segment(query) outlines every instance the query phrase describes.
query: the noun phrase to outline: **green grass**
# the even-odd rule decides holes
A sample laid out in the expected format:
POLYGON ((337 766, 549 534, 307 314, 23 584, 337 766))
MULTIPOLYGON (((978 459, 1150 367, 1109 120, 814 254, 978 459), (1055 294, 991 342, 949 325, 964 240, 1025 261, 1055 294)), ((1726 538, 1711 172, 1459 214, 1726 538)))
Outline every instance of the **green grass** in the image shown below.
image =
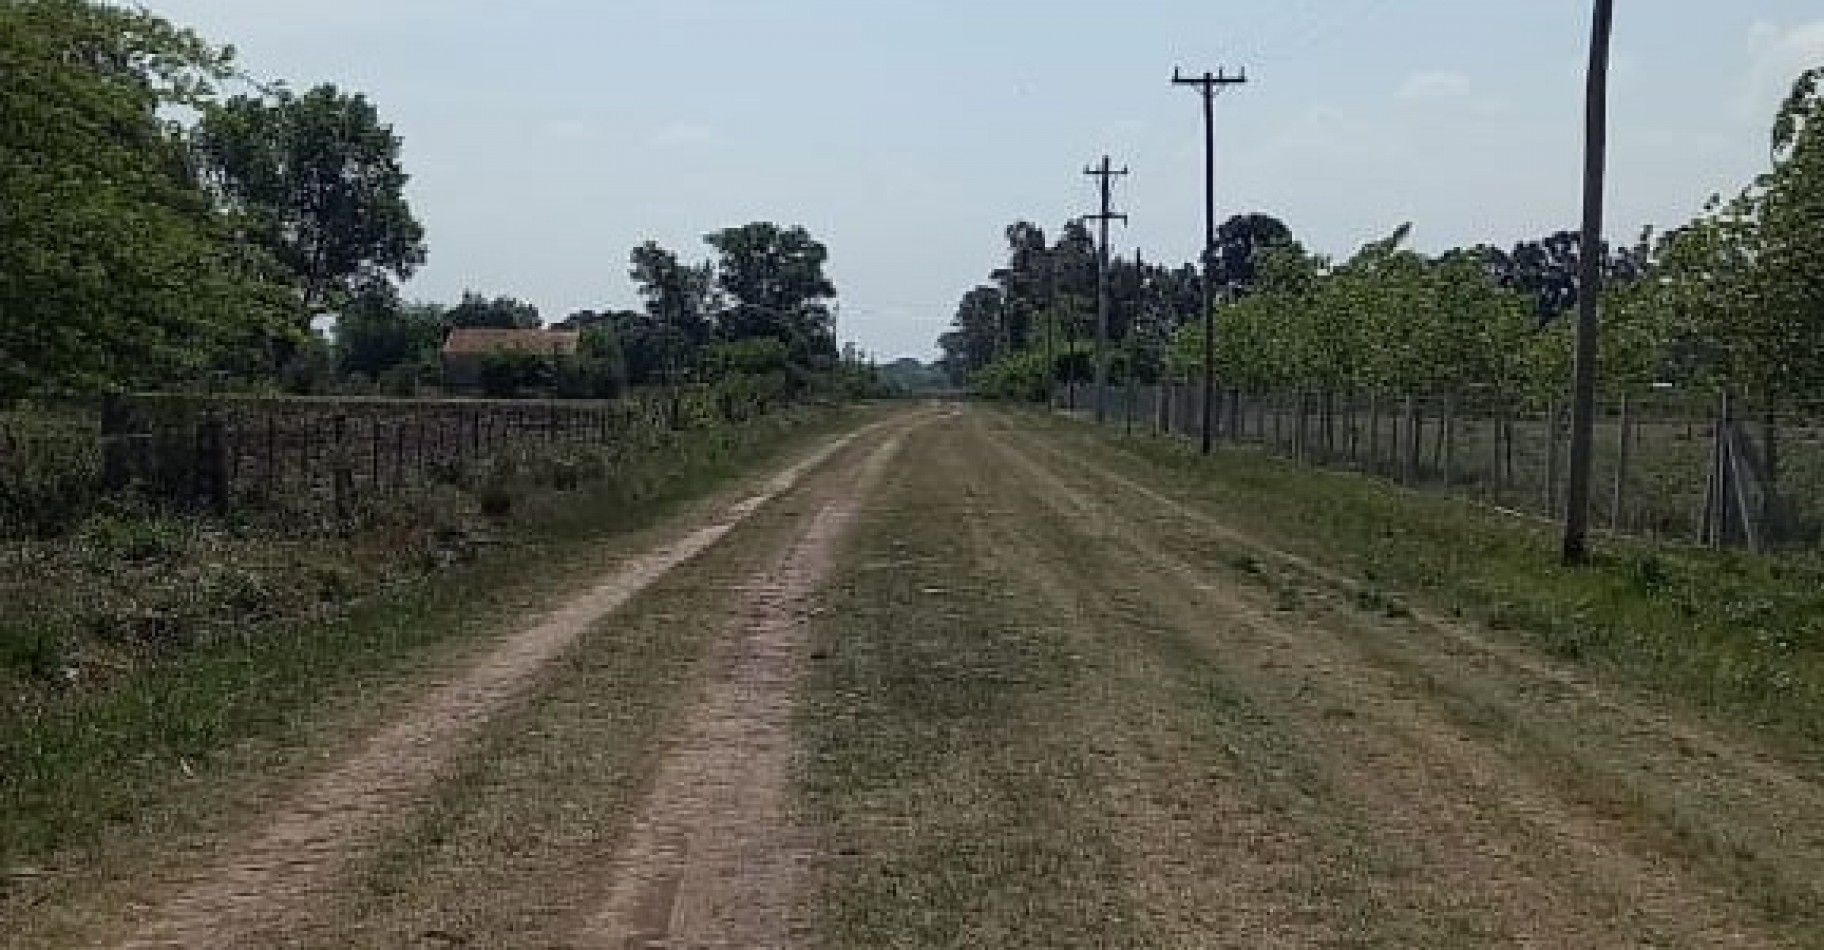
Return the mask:
POLYGON ((1151 472, 1177 496, 1287 551, 1341 567, 1373 589, 1395 591, 1533 642, 1549 652, 1762 731, 1808 759, 1824 748, 1824 566, 1808 559, 1774 559, 1607 537, 1599 539, 1596 563, 1588 569, 1564 569, 1557 558, 1558 537, 1550 526, 1507 517, 1461 499, 1411 492, 1363 476, 1305 469, 1254 451, 1223 451, 1212 462, 1176 442, 1148 438, 1127 440, 1078 423, 1028 413, 1021 422, 1051 430, 1131 473, 1151 472))
MULTIPOLYGON (((571 491, 517 490, 505 516, 492 522, 492 544, 472 546, 466 558, 436 558, 436 570, 373 587, 322 610, 259 621, 249 612, 233 630, 167 644, 106 684, 37 692, 0 722, 0 872, 105 838, 111 828, 144 824, 149 810, 182 797, 191 781, 230 759, 233 748, 253 740, 281 747, 307 736, 316 711, 336 698, 355 705, 390 681, 405 677, 436 645, 491 628, 531 601, 555 595, 566 579, 564 566, 603 538, 653 523, 672 510, 815 435, 851 425, 852 415, 835 412, 793 410, 740 426, 701 431, 611 459, 571 491)), ((90 637, 80 630, 50 630, 16 622, 2 634, 12 689, 29 692, 31 666, 57 666, 70 643, 50 643, 60 637, 90 637)), ((160 561, 176 572, 197 549, 180 535, 160 561)), ((43 577, 39 588, 56 587, 58 578, 43 577)))
POLYGON ((814 620, 816 662, 800 717, 808 749, 804 791, 811 824, 821 829, 829 859, 814 909, 819 945, 835 947, 990 947, 1147 946, 1123 888, 1117 850, 1097 813, 1095 765, 1060 724, 1076 715, 1069 702, 1085 675, 1065 635, 1008 601, 1001 584, 981 574, 982 560, 956 528, 970 516, 950 484, 937 484, 926 480, 887 487, 814 620))

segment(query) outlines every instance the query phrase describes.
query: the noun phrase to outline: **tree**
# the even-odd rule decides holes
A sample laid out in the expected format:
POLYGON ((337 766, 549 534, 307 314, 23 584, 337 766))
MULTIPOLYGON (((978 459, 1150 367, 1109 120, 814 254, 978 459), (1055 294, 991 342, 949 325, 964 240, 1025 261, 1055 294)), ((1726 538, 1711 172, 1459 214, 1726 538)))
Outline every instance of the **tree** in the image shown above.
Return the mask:
POLYGON ((374 379, 402 368, 415 374, 425 373, 435 367, 439 350, 450 326, 449 314, 437 304, 401 302, 391 283, 383 283, 364 290, 346 305, 336 321, 335 342, 338 366, 344 374, 361 374, 374 379))
POLYGON ((646 304, 647 320, 639 328, 625 327, 641 336, 641 345, 651 350, 657 365, 654 380, 674 380, 683 373, 700 366, 704 352, 714 336, 715 270, 708 264, 693 266, 683 264, 676 254, 649 240, 632 251, 630 275, 646 304))
POLYGON ((1824 384, 1824 66, 1801 74, 1777 116, 1772 136, 1773 170, 1758 183, 1758 245, 1750 292, 1760 315, 1751 328, 1763 341, 1760 379, 1755 380, 1769 406, 1800 389, 1824 384))
POLYGON ((309 316, 337 309, 363 287, 383 279, 409 277, 426 258, 423 227, 415 219, 403 192, 408 179, 400 160, 401 141, 365 97, 324 84, 298 96, 281 88, 262 98, 239 96, 206 110, 194 144, 208 182, 225 206, 242 215, 254 234, 295 277, 304 309, 309 316))
POLYGON ((539 311, 534 305, 511 297, 502 296, 491 299, 472 291, 465 291, 460 303, 446 314, 451 328, 535 329, 543 325, 539 311))
POLYGON ((1266 214, 1252 213, 1233 217, 1219 226, 1214 251, 1215 260, 1214 275, 1215 283, 1233 296, 1245 296, 1253 290, 1258 280, 1258 267, 1261 256, 1270 248, 1287 245, 1293 242, 1292 232, 1281 220, 1266 214))
POLYGON ((940 338, 940 347, 945 353, 944 362, 960 381, 993 363, 1000 353, 999 324, 1004 304, 1002 291, 997 287, 985 285, 968 291, 959 303, 952 325, 954 329, 940 338))
POLYGON ((557 376, 557 361, 548 356, 516 350, 504 350, 488 353, 482 357, 479 372, 480 384, 485 395, 497 399, 513 399, 521 397, 529 390, 543 390, 553 385, 557 376))
MULTIPOLYGON (((1574 310, 1578 304, 1582 262, 1582 237, 1578 232, 1566 230, 1554 233, 1538 240, 1517 243, 1510 254, 1491 253, 1490 265, 1503 285, 1526 294, 1535 300, 1538 319, 1542 323, 1550 322, 1574 310)), ((1601 270, 1607 285, 1632 283, 1643 275, 1645 261, 1637 249, 1614 248, 1604 241, 1601 246, 1601 270)))
POLYGON ((0 400, 46 389, 81 390, 183 384, 215 369, 234 366, 239 353, 264 345, 276 328, 287 325, 284 299, 267 282, 269 263, 253 248, 239 248, 191 174, 179 130, 160 116, 169 108, 203 106, 231 65, 231 55, 149 13, 78 0, 0 0, 0 130, 0 349, 0 400))
POLYGON ((717 284, 732 300, 717 320, 721 337, 733 341, 772 337, 785 345, 788 362, 799 367, 824 368, 835 364, 837 352, 830 302, 837 293, 824 271, 828 258, 828 250, 802 227, 784 228, 766 221, 713 233, 704 240, 720 254, 716 269, 717 284))

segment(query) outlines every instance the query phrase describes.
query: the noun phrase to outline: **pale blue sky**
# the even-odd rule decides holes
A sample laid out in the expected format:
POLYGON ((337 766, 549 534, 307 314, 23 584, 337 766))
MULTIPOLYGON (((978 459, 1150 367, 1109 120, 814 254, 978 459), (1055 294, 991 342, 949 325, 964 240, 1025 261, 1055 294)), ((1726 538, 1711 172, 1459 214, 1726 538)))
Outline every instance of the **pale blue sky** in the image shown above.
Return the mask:
MULTIPOLYGON (((845 309, 843 336, 883 356, 929 355, 959 296, 999 262, 1002 227, 1028 217, 1051 231, 1094 198, 1082 167, 1105 152, 1133 169, 1118 198, 1134 217, 1118 248, 1181 261, 1193 258, 1201 231, 1201 137, 1196 94, 1167 85, 1173 67, 1246 66, 1254 82, 1219 105, 1220 209, 1276 213, 1312 248, 1338 255, 1409 220, 1420 248, 1513 241, 1572 225, 1577 218, 1582 76, 1590 0, 1129 0, 366 0, 152 0, 153 10, 239 48, 250 73, 306 86, 325 80, 368 93, 405 140, 412 200, 429 230, 430 262, 407 293, 450 301, 465 288, 529 298, 554 320, 579 307, 633 306, 626 252, 647 237, 698 258, 704 232, 757 219, 804 224, 830 245, 845 309)), ((1824 7, 1815 0, 1621 0, 1617 33, 1611 233, 1629 239, 1643 226, 1680 224, 1714 191, 1736 189, 1764 166, 1771 111, 1802 67, 1824 64, 1824 7)))

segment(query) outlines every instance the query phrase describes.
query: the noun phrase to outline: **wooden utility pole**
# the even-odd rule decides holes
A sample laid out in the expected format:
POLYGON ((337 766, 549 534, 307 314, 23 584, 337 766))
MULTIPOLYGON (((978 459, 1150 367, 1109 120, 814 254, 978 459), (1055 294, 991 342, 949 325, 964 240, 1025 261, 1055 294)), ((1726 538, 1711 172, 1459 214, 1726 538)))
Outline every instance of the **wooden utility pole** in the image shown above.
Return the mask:
POLYGON ((1127 222, 1127 215, 1113 212, 1113 179, 1129 175, 1128 169, 1113 169, 1111 157, 1105 156, 1099 166, 1085 169, 1085 174, 1098 179, 1100 210, 1097 214, 1086 216, 1085 220, 1097 221, 1099 226, 1098 275, 1098 312, 1095 397, 1095 419, 1099 424, 1106 421, 1109 362, 1109 327, 1111 303, 1109 273, 1110 268, 1109 227, 1111 221, 1127 222))
POLYGON ((1599 349, 1599 310, 1603 281, 1603 230, 1606 164, 1608 77, 1613 20, 1613 0, 1596 0, 1587 84, 1585 177, 1573 402, 1569 481, 1562 555, 1567 566, 1586 565, 1590 554, 1588 540, 1592 489, 1599 349))
POLYGON ((1201 447, 1205 456, 1213 452, 1215 397, 1215 355, 1214 276, 1217 235, 1215 204, 1215 186, 1214 101, 1224 88, 1248 82, 1245 71, 1230 76, 1226 71, 1206 72, 1199 76, 1186 76, 1174 69, 1173 84, 1199 87, 1203 97, 1205 142, 1206 224, 1201 301, 1203 312, 1204 336, 1201 447))

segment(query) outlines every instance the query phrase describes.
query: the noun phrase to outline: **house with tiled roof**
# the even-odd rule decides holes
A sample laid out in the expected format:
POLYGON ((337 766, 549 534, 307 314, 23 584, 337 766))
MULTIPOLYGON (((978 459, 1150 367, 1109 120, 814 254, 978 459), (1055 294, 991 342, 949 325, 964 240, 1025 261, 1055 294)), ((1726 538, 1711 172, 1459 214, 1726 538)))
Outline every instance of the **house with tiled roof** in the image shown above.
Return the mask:
POLYGON ((578 355, 582 333, 570 330, 476 328, 457 328, 449 333, 442 350, 442 363, 445 388, 452 391, 466 391, 480 389, 482 381, 482 368, 489 357, 500 354, 523 354, 550 359, 553 363, 578 355))

